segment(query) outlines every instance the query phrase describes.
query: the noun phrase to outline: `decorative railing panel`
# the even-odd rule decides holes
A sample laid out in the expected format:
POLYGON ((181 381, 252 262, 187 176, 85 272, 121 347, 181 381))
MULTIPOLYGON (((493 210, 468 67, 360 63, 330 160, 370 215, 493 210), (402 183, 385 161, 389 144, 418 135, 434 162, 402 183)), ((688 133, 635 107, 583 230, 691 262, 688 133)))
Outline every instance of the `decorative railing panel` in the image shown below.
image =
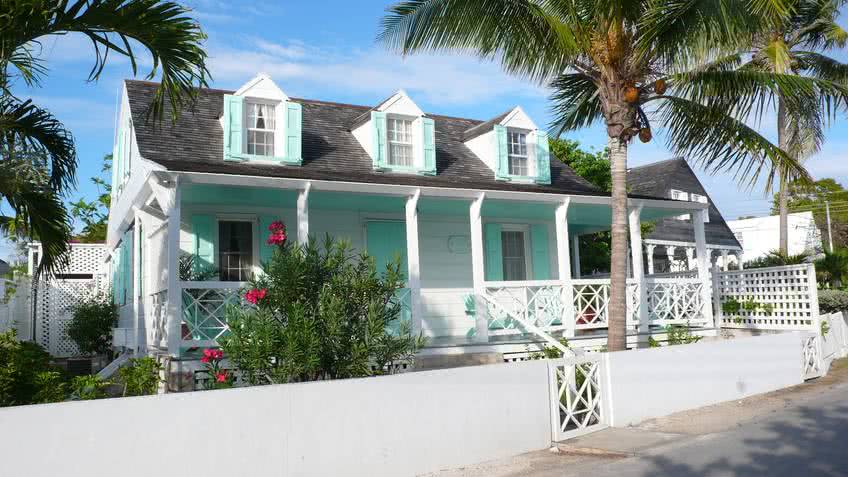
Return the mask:
MULTIPOLYGON (((575 329, 589 329, 604 328, 608 326, 610 283, 610 279, 579 279, 573 281, 573 296, 576 324, 575 329)), ((634 326, 638 324, 639 318, 639 285, 632 280, 628 280, 627 287, 627 323, 634 326)))
POLYGON ((182 290, 181 337, 183 341, 204 342, 214 342, 228 331, 225 314, 225 310, 228 305, 240 304, 242 300, 239 291, 243 283, 235 282, 182 282, 180 286, 182 290))
POLYGON ((809 335, 803 335, 801 339, 802 351, 803 379, 811 379, 823 376, 823 366, 821 349, 819 336, 814 334, 809 335))
POLYGON ((590 354, 576 357, 553 360, 549 362, 550 375, 553 439, 559 441, 600 430, 607 426, 604 405, 605 395, 603 387, 605 381, 603 377, 604 363, 601 354, 590 354))
POLYGON ((648 277, 646 281, 646 293, 649 319, 653 325, 692 324, 705 323, 706 319, 704 312, 704 283, 698 279, 686 278, 660 278, 648 277))
POLYGON ((526 281, 524 282, 487 282, 485 290, 487 297, 487 310, 489 321, 490 334, 504 334, 523 333, 527 332, 521 322, 514 317, 519 317, 539 328, 547 331, 551 331, 563 328, 564 304, 562 298, 563 286, 557 281, 526 281))
POLYGON ((714 292, 718 298, 715 311, 719 314, 722 327, 731 328, 790 330, 815 330, 818 318, 818 302, 815 269, 812 264, 795 265, 715 273, 714 292))

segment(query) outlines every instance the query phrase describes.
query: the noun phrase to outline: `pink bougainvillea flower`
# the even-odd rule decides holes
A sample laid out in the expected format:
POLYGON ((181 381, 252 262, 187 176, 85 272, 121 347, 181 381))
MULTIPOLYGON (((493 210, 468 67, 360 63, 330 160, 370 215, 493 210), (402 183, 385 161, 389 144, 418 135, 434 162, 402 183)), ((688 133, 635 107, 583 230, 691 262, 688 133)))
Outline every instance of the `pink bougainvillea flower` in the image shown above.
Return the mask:
POLYGON ((278 220, 273 222, 269 225, 268 230, 273 232, 280 231, 285 231, 285 226, 283 222, 278 220))
POLYGON ((221 350, 215 350, 213 353, 212 358, 216 360, 221 360, 223 357, 223 351, 221 350))
POLYGON ((204 363, 209 363, 210 359, 210 357, 204 355, 204 356, 200 358, 200 362, 206 364, 204 363))
POLYGON ((266 242, 269 245, 281 245, 286 242, 287 236, 284 230, 278 230, 272 232, 267 239, 266 242))
POLYGON ((228 373, 226 371, 222 371, 216 374, 216 381, 220 383, 223 383, 227 381, 228 377, 228 373))
POLYGON ((260 300, 264 299, 267 293, 267 289, 252 289, 245 293, 245 300, 252 304, 256 305, 260 300))

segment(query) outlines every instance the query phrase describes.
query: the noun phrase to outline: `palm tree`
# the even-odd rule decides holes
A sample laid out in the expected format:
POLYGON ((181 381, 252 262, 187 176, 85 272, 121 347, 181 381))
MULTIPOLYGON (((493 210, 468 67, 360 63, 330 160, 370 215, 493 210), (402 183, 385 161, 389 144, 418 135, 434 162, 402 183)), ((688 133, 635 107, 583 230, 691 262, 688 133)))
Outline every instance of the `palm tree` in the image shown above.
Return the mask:
MULTIPOLYGON (((848 85, 848 65, 822 53, 837 48, 844 48, 848 42, 848 33, 836 23, 840 8, 846 0, 793 0, 787 3, 790 15, 767 21, 765 28, 757 35, 745 62, 739 61, 739 68, 818 79, 822 82, 848 85)), ((812 101, 799 101, 779 95, 762 98, 768 106, 776 106, 778 143, 781 149, 796 159, 802 161, 818 151, 824 139, 823 130, 827 119, 833 117, 840 105, 830 104, 826 98, 816 98, 812 101)), ((788 196, 789 178, 779 175, 778 205, 780 218, 780 233, 779 250, 785 255, 788 251, 788 196)))
POLYGON ((764 171, 769 179, 779 170, 789 177, 806 178, 806 171, 793 159, 740 120, 754 110, 750 101, 737 102, 736 96, 750 97, 760 89, 777 88, 788 94, 797 94, 800 85, 767 75, 743 78, 737 86, 725 88, 710 75, 715 72, 728 72, 723 58, 754 35, 754 13, 772 16, 782 15, 779 2, 757 1, 759 10, 752 13, 743 1, 694 0, 687 2, 662 0, 409 0, 389 7, 378 39, 404 55, 425 51, 464 52, 500 62, 505 71, 553 87, 554 127, 557 134, 603 121, 607 132, 612 177, 611 278, 608 349, 625 350, 627 223, 626 173, 628 148, 634 135, 644 142, 652 140, 652 122, 665 127, 668 146, 677 154, 685 155, 708 170, 734 170, 741 180, 756 182, 764 171))
POLYGON ((42 241, 43 253, 37 273, 51 272, 61 265, 71 233, 68 214, 62 197, 75 183, 77 160, 73 136, 55 117, 29 100, 16 96, 13 90, 18 80, 29 87, 37 86, 47 72, 46 64, 38 56, 42 40, 51 35, 83 34, 90 40, 94 49, 94 65, 87 80, 95 81, 99 78, 111 53, 129 58, 133 73, 137 74, 139 45, 151 56, 153 65, 148 78, 161 74, 161 84, 148 111, 148 119, 160 120, 167 110, 172 118, 176 118, 180 110, 194 99, 196 88, 207 84, 206 54, 201 46, 205 36, 196 22, 188 16, 188 10, 173 2, 153 0, 21 0, 0 2, 0 204, 4 199, 14 214, 0 216, 0 231, 22 233, 42 241))

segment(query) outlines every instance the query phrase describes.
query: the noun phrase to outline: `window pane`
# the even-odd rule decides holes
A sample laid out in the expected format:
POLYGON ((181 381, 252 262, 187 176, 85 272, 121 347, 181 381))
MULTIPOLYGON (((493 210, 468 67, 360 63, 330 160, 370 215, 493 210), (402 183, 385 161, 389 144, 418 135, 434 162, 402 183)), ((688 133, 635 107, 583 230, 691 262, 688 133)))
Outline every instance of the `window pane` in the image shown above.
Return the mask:
POLYGON ((521 231, 503 231, 501 235, 503 259, 504 280, 509 281, 522 280, 526 280, 526 263, 524 233, 521 231))
POLYGON ((412 131, 412 120, 393 118, 389 118, 387 122, 388 129, 387 134, 389 142, 389 147, 388 164, 392 165, 409 166, 413 166, 412 131))
POLYGON ((252 226, 251 222, 231 221, 220 221, 219 226, 219 275, 221 281, 247 281, 251 275, 253 262, 252 249, 252 226))
POLYGON ((526 134, 521 132, 513 131, 508 131, 508 153, 509 173, 512 175, 529 176, 529 164, 527 152, 526 134))

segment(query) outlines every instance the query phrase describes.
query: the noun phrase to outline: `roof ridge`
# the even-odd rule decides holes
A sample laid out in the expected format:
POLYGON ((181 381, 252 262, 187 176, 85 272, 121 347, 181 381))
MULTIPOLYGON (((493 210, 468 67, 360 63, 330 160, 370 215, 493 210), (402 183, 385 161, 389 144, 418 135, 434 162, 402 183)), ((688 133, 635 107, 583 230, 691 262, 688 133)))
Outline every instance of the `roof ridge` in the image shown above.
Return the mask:
POLYGON ((688 164, 685 158, 681 156, 677 157, 671 158, 649 163, 638 166, 633 166, 629 168, 631 171, 637 169, 641 169, 651 167, 662 164, 667 163, 673 162, 677 162, 681 161, 688 164))

